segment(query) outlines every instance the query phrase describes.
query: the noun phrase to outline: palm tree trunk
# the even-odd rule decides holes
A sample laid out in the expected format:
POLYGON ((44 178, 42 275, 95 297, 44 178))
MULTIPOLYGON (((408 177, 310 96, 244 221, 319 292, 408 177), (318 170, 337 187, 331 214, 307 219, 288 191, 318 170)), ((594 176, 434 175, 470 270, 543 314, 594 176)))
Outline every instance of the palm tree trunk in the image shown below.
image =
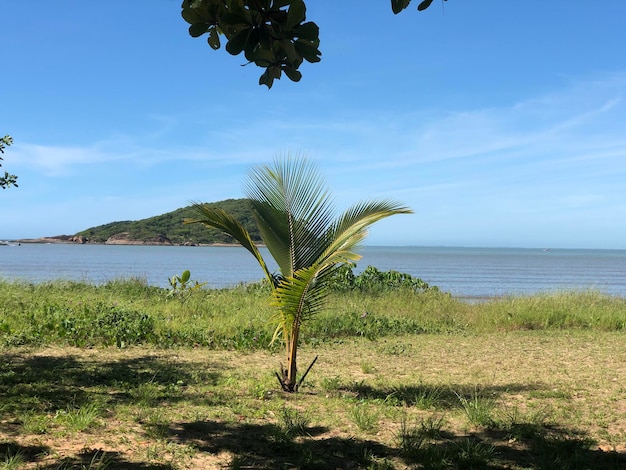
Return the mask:
POLYGON ((289 340, 287 343, 287 366, 285 371, 284 384, 286 391, 292 392, 296 391, 297 377, 297 350, 299 331, 299 325, 294 324, 289 340))

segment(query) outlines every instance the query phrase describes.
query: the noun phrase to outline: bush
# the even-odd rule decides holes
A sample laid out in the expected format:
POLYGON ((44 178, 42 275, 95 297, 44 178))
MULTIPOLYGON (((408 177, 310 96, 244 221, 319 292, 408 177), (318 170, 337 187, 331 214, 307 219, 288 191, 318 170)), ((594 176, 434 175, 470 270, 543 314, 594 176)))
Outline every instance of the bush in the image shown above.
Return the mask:
POLYGON ((127 310, 113 307, 107 307, 96 320, 99 335, 105 344, 115 344, 119 347, 136 344, 140 344, 150 339, 154 330, 154 320, 147 314, 131 310, 127 310))
POLYGON ((21 325, 14 324, 12 329, 7 321, 2 324, 2 332, 6 334, 5 342, 9 344, 39 344, 59 341, 66 344, 79 347, 92 346, 98 344, 111 345, 115 344, 119 347, 142 343, 150 340, 154 329, 154 321, 148 314, 115 306, 98 303, 94 305, 81 305, 73 308, 67 305, 51 304, 44 305, 37 310, 31 312, 21 325))
POLYGON ((369 266, 361 273, 356 276, 352 270, 356 267, 353 263, 340 266, 336 269, 330 284, 331 289, 338 291, 344 291, 357 290, 367 293, 380 293, 387 292, 399 289, 407 289, 415 292, 438 291, 437 287, 431 286, 420 278, 416 278, 406 273, 402 273, 394 270, 386 271, 381 271, 373 266, 369 266))

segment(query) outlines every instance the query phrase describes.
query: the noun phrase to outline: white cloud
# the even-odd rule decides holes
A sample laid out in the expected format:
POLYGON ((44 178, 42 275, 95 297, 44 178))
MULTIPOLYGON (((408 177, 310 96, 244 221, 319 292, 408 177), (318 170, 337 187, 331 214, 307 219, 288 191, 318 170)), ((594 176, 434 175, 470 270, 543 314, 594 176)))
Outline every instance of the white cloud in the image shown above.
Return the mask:
POLYGON ((21 167, 38 169, 48 176, 56 176, 70 174, 70 168, 76 165, 119 160, 120 156, 104 152, 96 147, 85 148, 77 147, 50 146, 34 144, 23 143, 15 145, 15 153, 16 163, 21 167))
POLYGON ((22 143, 15 146, 16 162, 38 168, 50 175, 69 174, 78 166, 105 162, 130 161, 141 168, 171 162, 206 162, 218 167, 251 164, 269 161, 279 152, 291 149, 308 151, 336 174, 347 174, 355 170, 363 174, 369 171, 401 173, 440 163, 463 167, 468 162, 476 167, 501 166, 509 163, 522 167, 533 161, 541 167, 547 160, 562 163, 579 159, 620 158, 626 154, 626 139, 619 124, 625 120, 626 108, 621 97, 626 89, 626 74, 616 74, 605 79, 576 84, 554 93, 505 106, 471 110, 434 110, 400 114, 391 110, 372 110, 359 116, 353 114, 324 116, 312 115, 296 120, 269 119, 265 116, 244 120, 236 117, 235 111, 222 117, 218 128, 211 127, 204 119, 156 115, 147 117, 155 124, 153 129, 136 136, 121 135, 109 136, 89 146, 55 146, 42 143, 22 143), (187 123, 184 136, 178 136, 181 121, 187 123))

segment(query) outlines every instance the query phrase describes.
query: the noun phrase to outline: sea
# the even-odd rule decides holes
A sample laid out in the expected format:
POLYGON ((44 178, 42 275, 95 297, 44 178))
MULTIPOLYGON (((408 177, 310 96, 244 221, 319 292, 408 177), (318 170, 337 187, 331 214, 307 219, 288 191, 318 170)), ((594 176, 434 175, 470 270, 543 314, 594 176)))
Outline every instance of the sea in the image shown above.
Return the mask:
MULTIPOLYGON (((615 296, 626 297, 626 250, 558 249, 379 246, 365 246, 358 249, 362 257, 354 272, 360 272, 370 265, 384 271, 391 270, 407 273, 459 298, 477 300, 512 295, 527 295, 550 292, 594 290, 615 296)), ((261 281, 263 274, 255 259, 244 248, 237 246, 214 246, 198 247, 170 246, 10 243, 0 247, 0 279, 36 283, 58 280, 80 281, 99 285, 115 279, 138 278, 154 286, 169 287, 169 278, 190 269, 192 280, 207 283, 207 287, 220 288, 261 281)), ((271 270, 277 269, 265 247, 261 251, 271 270)))

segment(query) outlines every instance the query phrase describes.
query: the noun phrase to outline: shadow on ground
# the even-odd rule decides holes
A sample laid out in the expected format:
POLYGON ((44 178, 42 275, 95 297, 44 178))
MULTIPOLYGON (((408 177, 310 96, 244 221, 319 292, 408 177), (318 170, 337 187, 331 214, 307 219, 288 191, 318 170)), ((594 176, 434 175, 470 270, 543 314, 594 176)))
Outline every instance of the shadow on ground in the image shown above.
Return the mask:
MULTIPOLYGON (((179 362, 172 358, 153 355, 119 359, 108 361, 79 359, 73 355, 59 356, 38 356, 15 354, 4 354, 0 359, 0 394, 3 398, 3 405, 0 409, 0 417, 6 412, 16 414, 32 411, 54 411, 95 401, 105 404, 108 402, 131 403, 146 399, 137 390, 149 384, 155 387, 169 387, 201 382, 207 385, 215 385, 219 379, 222 371, 228 367, 223 364, 179 362)), ((169 390, 156 398, 159 402, 174 403, 183 397, 169 390)), ((184 400, 191 402, 203 403, 207 399, 202 396, 195 397, 186 394, 184 400)))
POLYGON ((583 436, 573 436, 571 432, 554 429, 539 431, 534 436, 513 439, 511 430, 504 431, 496 428, 472 435, 455 435, 448 433, 437 433, 430 435, 416 433, 403 442, 399 437, 397 447, 390 447, 374 441, 333 436, 324 428, 308 428, 301 436, 286 436, 283 428, 270 424, 228 423, 212 421, 200 421, 176 424, 170 428, 170 440, 193 445, 200 451, 215 454, 227 452, 233 455, 232 468, 279 469, 347 469, 351 468, 390 469, 399 464, 411 468, 438 469, 492 469, 519 468, 557 470, 609 469, 614 470, 626 468, 626 456, 617 453, 592 450, 590 441, 583 436))
MULTIPOLYGON (((130 462, 118 453, 114 452, 110 452, 104 453, 99 450, 86 450, 75 457, 63 459, 59 461, 47 464, 39 463, 36 468, 39 470, 83 470, 87 469, 92 470, 102 469, 121 470, 175 470, 170 464, 160 464, 137 462, 130 462)), ((41 446, 21 446, 15 443, 4 443, 0 445, 0 466, 2 465, 2 461, 16 456, 23 463, 34 463, 41 462, 42 457, 51 449, 41 446)), ((19 465, 7 468, 20 468, 19 465)))
POLYGON ((508 384, 478 388, 467 384, 433 385, 425 383, 414 385, 388 386, 373 386, 359 382, 338 387, 338 392, 347 394, 359 399, 376 401, 405 406, 413 406, 445 410, 459 408, 462 399, 471 400, 476 398, 489 399, 496 399, 504 393, 510 393, 540 390, 546 388, 543 384, 508 384))
POLYGON ((235 462, 243 468, 284 469, 290 468, 315 469, 357 468, 364 463, 371 460, 373 455, 390 455, 394 450, 376 442, 353 438, 333 437, 328 435, 329 430, 323 427, 307 427, 301 435, 291 435, 282 427, 272 424, 231 423, 212 421, 198 421, 177 424, 170 429, 170 439, 187 444, 192 443, 198 450, 215 454, 223 452, 231 453, 235 462))
MULTIPOLYGON (((199 420, 183 422, 166 423, 163 439, 170 443, 184 445, 203 453, 232 455, 231 468, 280 469, 389 469, 401 467, 432 469, 495 469, 514 468, 560 470, 606 469, 615 470, 626 468, 626 454, 596 450, 587 435, 570 429, 559 429, 542 422, 513 421, 508 423, 488 422, 473 434, 453 434, 422 423, 406 423, 391 444, 342 435, 323 427, 306 427, 296 432, 278 424, 199 420)), ((30 356, 26 354, 4 354, 0 359, 0 395, 2 399, 0 417, 15 416, 33 409, 53 411, 63 409, 70 403, 80 404, 102 399, 112 404, 133 403, 144 398, 134 392, 149 383, 161 388, 176 384, 199 383, 216 384, 226 366, 222 364, 192 364, 154 355, 107 361, 80 360, 73 356, 30 356)), ((341 387, 338 391, 360 399, 385 401, 400 408, 427 405, 439 413, 458 408, 461 398, 470 399, 477 396, 496 398, 505 392, 541 390, 542 385, 511 384, 477 390, 468 386, 455 385, 444 388, 427 384, 387 387, 355 384, 341 387)), ((13 441, 0 444, 0 465, 17 455, 41 470, 65 470, 91 468, 130 470, 150 469, 163 470, 174 468, 167 464, 127 461, 121 453, 90 450, 73 457, 52 463, 45 457, 53 450, 43 446, 22 446, 13 441)), ((158 397, 159 406, 175 406, 182 399, 207 406, 214 404, 204 397, 187 394, 179 396, 170 392, 158 397)), ((19 424, 3 421, 4 435, 13 438, 20 432, 19 424)), ((224 397, 223 405, 232 402, 232 397, 224 397)))

